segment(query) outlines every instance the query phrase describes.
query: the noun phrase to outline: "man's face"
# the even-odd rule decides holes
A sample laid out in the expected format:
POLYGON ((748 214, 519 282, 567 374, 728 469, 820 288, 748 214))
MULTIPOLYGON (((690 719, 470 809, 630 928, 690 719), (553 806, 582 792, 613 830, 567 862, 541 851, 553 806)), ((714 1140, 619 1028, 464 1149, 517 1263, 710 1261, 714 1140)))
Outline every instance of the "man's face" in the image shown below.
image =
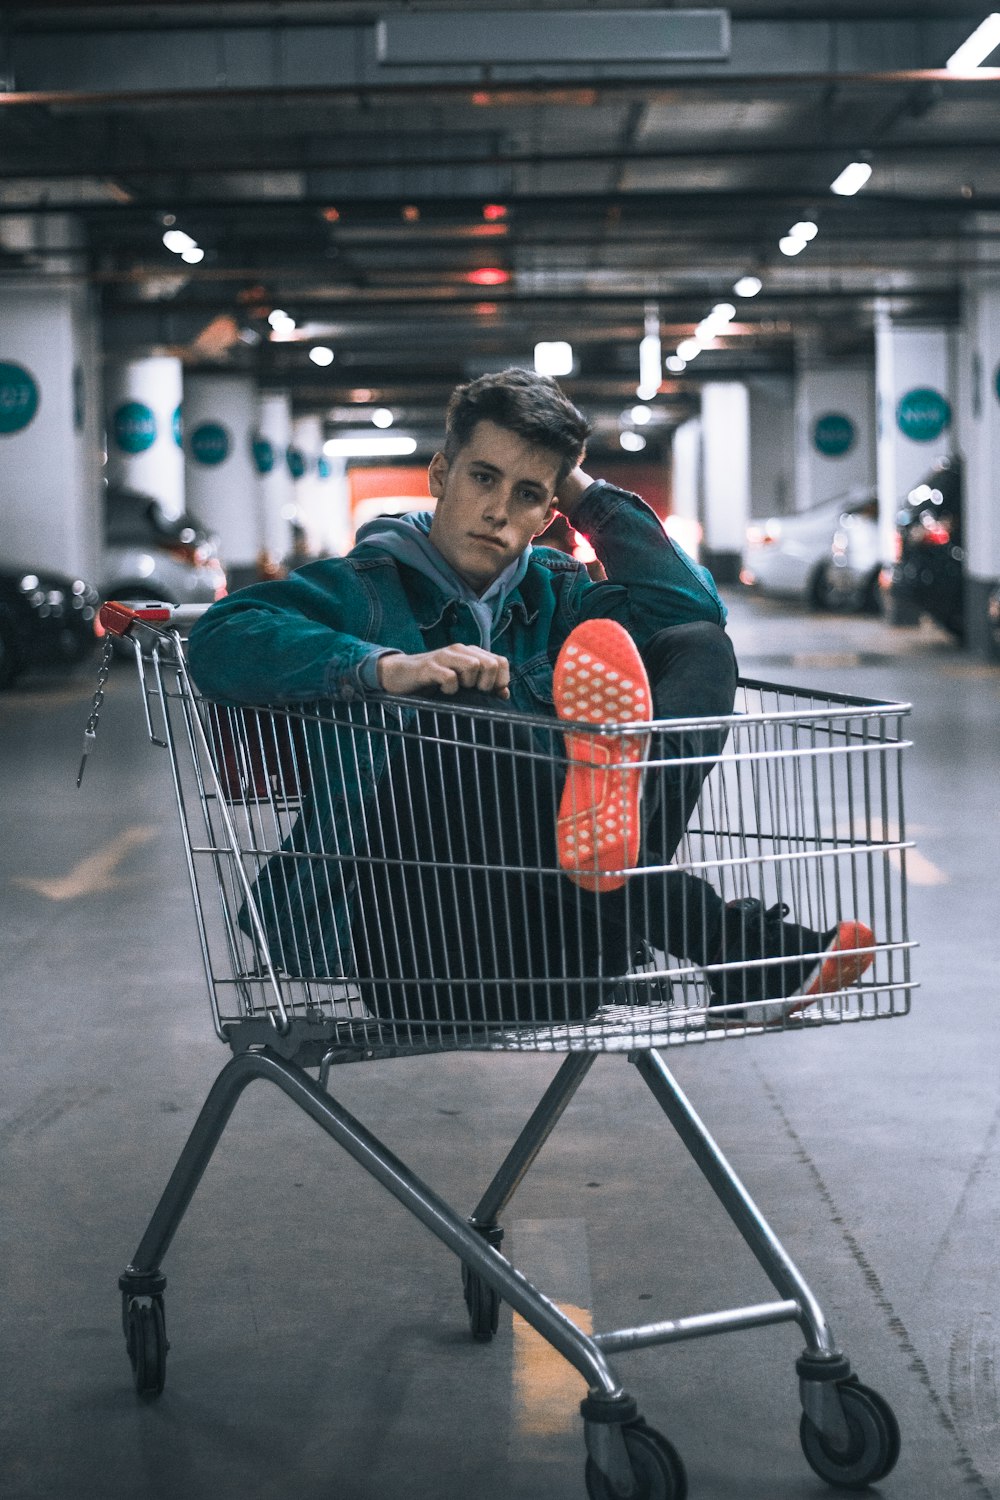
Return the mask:
POLYGON ((439 451, 429 466, 429 488, 437 502, 430 533, 431 540, 463 580, 480 595, 551 521, 560 461, 554 452, 532 445, 510 431, 486 420, 477 423, 468 442, 449 463, 439 451))

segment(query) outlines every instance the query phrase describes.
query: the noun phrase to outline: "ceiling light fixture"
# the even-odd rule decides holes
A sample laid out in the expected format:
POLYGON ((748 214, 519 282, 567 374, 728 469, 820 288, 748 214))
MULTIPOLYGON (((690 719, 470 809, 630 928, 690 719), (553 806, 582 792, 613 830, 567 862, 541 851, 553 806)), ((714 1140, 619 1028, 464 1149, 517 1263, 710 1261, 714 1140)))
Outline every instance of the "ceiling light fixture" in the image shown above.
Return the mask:
POLYGON ((633 424, 637 426, 645 426, 650 422, 652 415, 650 408, 644 405, 637 405, 631 409, 628 415, 633 424))
POLYGON ((680 342, 677 347, 677 356, 688 364, 702 352, 702 345, 694 338, 688 338, 680 342))
POLYGON ((552 377, 564 376, 572 373, 573 365, 573 352, 571 344, 565 341, 538 342, 534 348, 534 366, 536 374, 552 377))
POLYGON ((326 456, 346 458, 406 456, 416 451, 417 444, 415 438, 393 435, 375 437, 363 436, 328 439, 323 445, 323 451, 326 456))
POLYGON ((327 367, 332 363, 335 357, 333 350, 326 346, 313 346, 309 352, 309 357, 312 362, 321 367, 327 367))
POLYGON ((393 425, 394 420, 394 416, 391 410, 383 407, 377 408, 372 412, 371 419, 373 424, 380 429, 385 429, 393 425))
POLYGON ((501 285, 510 280, 510 273, 501 267, 483 267, 467 273, 466 280, 474 285, 501 285))
POLYGON ((812 241, 818 233, 818 227, 813 221, 799 221, 791 226, 789 233, 790 235, 808 242, 812 241))
POLYGON ((834 193, 841 196, 851 196, 857 193, 868 181, 872 173, 871 163, 856 161, 847 165, 830 185, 830 190, 834 193))
POLYGON ((192 264, 198 264, 204 259, 205 251, 200 247, 195 244, 181 252, 181 258, 185 263, 192 264))
POLYGON ((197 242, 189 235, 180 229, 170 228, 163 234, 162 241, 165 247, 172 252, 180 255, 187 251, 197 248, 197 242))
POLYGON ((619 440, 620 446, 625 450, 631 452, 638 452, 643 450, 646 446, 646 439, 640 434, 631 430, 627 430, 620 433, 619 440))
POLYGON ((755 296, 762 290, 763 283, 760 278, 752 275, 744 275, 734 284, 733 291, 742 298, 749 298, 755 296))
POLYGON ((792 257, 797 255, 806 248, 807 241, 796 236, 790 234, 782 237, 779 241, 778 247, 782 254, 792 257))
POLYGON ((654 304, 646 304, 644 318, 644 335, 639 346, 639 384, 635 393, 642 402, 651 399, 658 393, 662 378, 662 347, 659 328, 659 310, 654 304))
POLYGON ((687 365, 687 361, 678 354, 667 356, 665 363, 667 370, 673 373, 678 374, 684 371, 687 365))
POLYGON ((736 316, 736 309, 734 305, 730 303, 719 303, 713 307, 709 316, 713 320, 723 324, 730 322, 736 316))
POLYGON ((945 66, 948 71, 961 73, 976 70, 1000 44, 1000 12, 995 12, 988 15, 957 50, 947 60, 945 66))
POLYGON ((495 203, 488 203, 483 206, 482 214, 484 219, 490 222, 494 222, 506 219, 508 211, 506 205, 495 203))

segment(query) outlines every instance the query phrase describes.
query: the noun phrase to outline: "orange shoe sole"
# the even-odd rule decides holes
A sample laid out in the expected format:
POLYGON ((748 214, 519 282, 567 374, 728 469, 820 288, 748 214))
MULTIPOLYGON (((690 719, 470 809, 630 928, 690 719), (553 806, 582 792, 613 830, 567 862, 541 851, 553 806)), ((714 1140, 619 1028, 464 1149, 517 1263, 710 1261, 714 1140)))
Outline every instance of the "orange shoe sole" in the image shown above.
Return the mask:
MULTIPOLYGON (((641 838, 642 765, 649 745, 649 734, 620 735, 613 733, 565 733, 569 766, 557 816, 557 847, 560 867, 575 884, 594 893, 614 890, 626 884, 623 869, 637 864, 641 838)), ((602 725, 649 721, 652 710, 652 693, 642 659, 629 633, 613 620, 585 621, 571 632, 559 653, 554 672, 554 698, 557 715, 561 720, 602 725)))

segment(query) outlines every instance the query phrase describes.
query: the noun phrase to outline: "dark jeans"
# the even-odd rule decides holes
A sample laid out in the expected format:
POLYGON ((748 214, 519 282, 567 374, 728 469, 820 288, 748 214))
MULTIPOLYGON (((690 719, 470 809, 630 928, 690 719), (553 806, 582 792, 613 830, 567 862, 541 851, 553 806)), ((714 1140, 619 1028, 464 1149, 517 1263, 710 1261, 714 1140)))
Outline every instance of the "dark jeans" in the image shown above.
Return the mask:
MULTIPOLYGON (((612 977, 626 972, 641 940, 696 963, 709 962, 720 944, 723 900, 707 882, 677 869, 634 877, 619 890, 597 894, 582 890, 557 869, 555 823, 561 790, 559 729, 535 731, 500 712, 481 717, 461 712, 456 699, 417 712, 415 725, 396 746, 370 822, 367 859, 358 863, 354 937, 358 973, 367 1002, 376 1013, 435 1025, 500 1020, 577 1021, 610 997, 612 977)), ((658 720, 728 716, 735 697, 737 666, 730 641, 720 627, 696 622, 660 631, 643 652, 658 720)), ((684 834, 707 774, 723 746, 725 731, 700 729, 657 732, 650 756, 682 763, 646 772, 643 801, 643 865, 668 865, 684 834)))

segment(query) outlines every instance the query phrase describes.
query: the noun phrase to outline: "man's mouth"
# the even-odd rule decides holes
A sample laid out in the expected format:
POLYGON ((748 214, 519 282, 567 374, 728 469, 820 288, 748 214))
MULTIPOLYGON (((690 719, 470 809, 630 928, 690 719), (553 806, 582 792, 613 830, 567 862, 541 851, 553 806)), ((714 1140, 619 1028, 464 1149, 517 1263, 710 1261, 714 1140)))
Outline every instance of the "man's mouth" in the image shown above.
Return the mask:
POLYGON ((481 534, 470 534, 473 540, 486 543, 503 551, 505 547, 504 542, 498 537, 481 534))

